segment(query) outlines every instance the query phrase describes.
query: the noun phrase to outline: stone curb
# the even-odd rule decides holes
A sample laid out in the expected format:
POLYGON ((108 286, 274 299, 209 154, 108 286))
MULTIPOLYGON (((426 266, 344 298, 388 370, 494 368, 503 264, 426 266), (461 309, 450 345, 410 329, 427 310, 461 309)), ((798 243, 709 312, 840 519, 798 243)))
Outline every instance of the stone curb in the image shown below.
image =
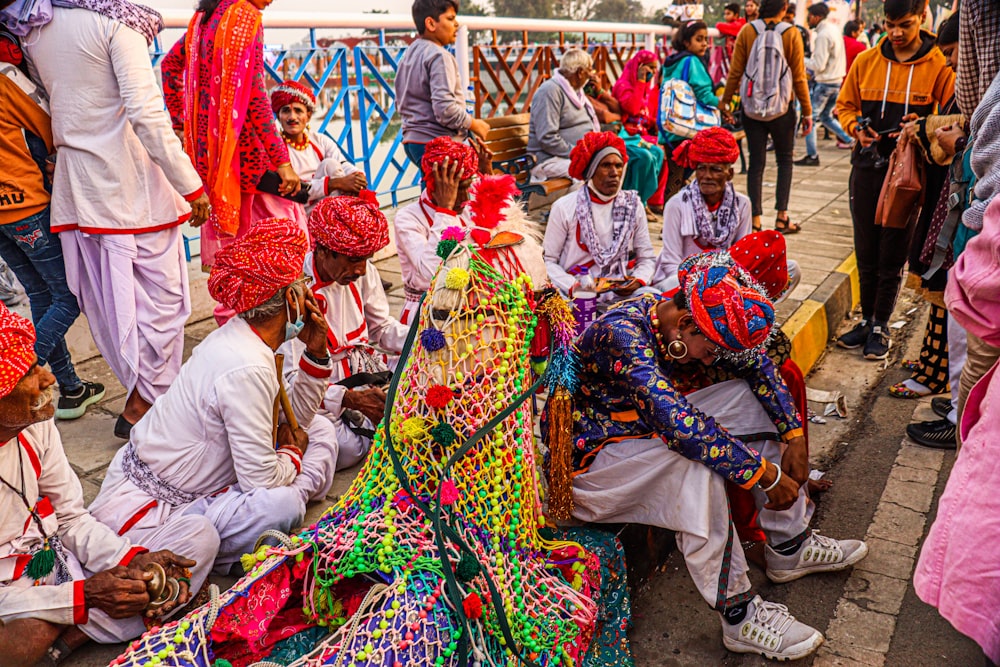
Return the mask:
POLYGON ((841 321, 859 302, 858 268, 853 251, 797 308, 782 326, 782 330, 790 339, 792 346, 792 358, 800 367, 804 375, 808 374, 823 354, 829 341, 836 333, 841 321))

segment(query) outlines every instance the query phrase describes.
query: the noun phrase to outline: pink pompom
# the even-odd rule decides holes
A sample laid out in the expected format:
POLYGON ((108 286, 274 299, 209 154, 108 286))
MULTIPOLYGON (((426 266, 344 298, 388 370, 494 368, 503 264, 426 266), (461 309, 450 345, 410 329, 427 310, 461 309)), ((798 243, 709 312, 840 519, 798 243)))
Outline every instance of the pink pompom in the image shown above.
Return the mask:
POLYGON ((459 498, 459 492, 453 481, 446 479, 441 483, 440 492, 440 496, 442 504, 447 505, 453 504, 459 498))

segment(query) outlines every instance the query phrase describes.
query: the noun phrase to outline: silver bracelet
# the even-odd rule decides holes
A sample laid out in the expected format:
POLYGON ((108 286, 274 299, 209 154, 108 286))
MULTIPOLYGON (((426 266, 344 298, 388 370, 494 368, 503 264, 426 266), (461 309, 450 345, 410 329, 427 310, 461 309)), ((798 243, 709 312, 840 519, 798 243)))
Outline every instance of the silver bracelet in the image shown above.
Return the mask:
POLYGON ((777 470, 777 474, 775 480, 771 485, 766 488, 762 488, 762 491, 766 494, 773 490, 778 485, 782 478, 782 471, 780 466, 776 466, 777 470))

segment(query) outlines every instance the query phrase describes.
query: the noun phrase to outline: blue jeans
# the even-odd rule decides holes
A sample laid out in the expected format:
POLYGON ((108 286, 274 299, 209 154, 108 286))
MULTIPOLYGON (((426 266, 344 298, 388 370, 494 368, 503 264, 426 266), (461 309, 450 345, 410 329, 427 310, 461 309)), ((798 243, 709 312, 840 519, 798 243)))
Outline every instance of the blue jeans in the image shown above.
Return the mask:
POLYGON ((422 171, 422 158, 425 152, 426 144, 416 143, 403 143, 404 152, 407 157, 417 168, 421 175, 420 185, 422 189, 426 184, 426 179, 422 171))
POLYGON ((36 330, 35 352, 40 365, 48 364, 56 378, 61 391, 71 391, 81 386, 81 381, 76 374, 65 339, 66 333, 81 312, 76 297, 69 289, 66 278, 61 244, 57 236, 50 232, 50 211, 48 207, 41 212, 17 222, 0 225, 0 255, 7 263, 23 286, 29 298, 32 317, 36 330))
POLYGON ((839 85, 819 83, 814 83, 810 96, 814 122, 812 130, 806 137, 806 146, 807 154, 812 157, 818 156, 816 141, 817 128, 821 124, 834 133, 841 142, 847 143, 851 142, 851 138, 843 129, 836 118, 832 115, 840 88, 839 85))

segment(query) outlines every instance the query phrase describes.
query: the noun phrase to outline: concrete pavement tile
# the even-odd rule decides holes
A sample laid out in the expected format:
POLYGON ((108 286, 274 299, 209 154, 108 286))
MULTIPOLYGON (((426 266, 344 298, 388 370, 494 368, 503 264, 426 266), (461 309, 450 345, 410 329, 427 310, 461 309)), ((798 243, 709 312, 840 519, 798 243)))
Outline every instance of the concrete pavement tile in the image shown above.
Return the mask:
POLYGON ((812 663, 812 667, 882 667, 885 663, 884 655, 859 649, 847 651, 852 657, 845 656, 834 652, 828 644, 824 644, 817 653, 816 657, 812 663))
POLYGON ((926 519, 924 514, 893 503, 881 503, 877 509, 872 524, 869 529, 868 535, 908 545, 916 546, 922 537, 926 519))
POLYGON ((185 335, 201 341, 211 332, 218 328, 217 324, 213 316, 196 322, 187 324, 185 328, 185 335))
POLYGON ((114 437, 113 430, 116 418, 103 411, 90 411, 79 419, 71 421, 57 421, 57 427, 61 435, 65 452, 70 462, 78 472, 83 474, 105 469, 124 442, 114 437))
POLYGON ((846 654, 854 648, 885 654, 888 650, 895 627, 895 618, 887 614, 866 610, 845 599, 841 599, 834 618, 831 622, 826 633, 829 649, 841 654, 846 654))
POLYGON ((909 580, 913 570, 917 549, 915 545, 906 545, 896 542, 875 537, 870 534, 865 538, 869 548, 869 552, 865 559, 855 565, 854 570, 858 570, 875 573, 905 581, 909 580))
POLYGON ((101 356, 79 362, 74 363, 77 374, 82 380, 102 383, 105 387, 105 396, 101 401, 107 401, 116 397, 125 395, 126 391, 101 356))
MULTIPOLYGON (((935 487, 936 479, 929 484, 918 481, 904 481, 894 477, 890 473, 880 502, 890 502, 925 514, 929 511, 932 501, 935 487)), ((894 466, 894 470, 902 467, 894 466)), ((911 468, 909 470, 921 470, 911 468)), ((932 472, 924 470, 923 472, 932 472)))
POLYGON ((945 451, 923 447, 912 443, 907 437, 900 450, 896 460, 897 464, 914 468, 921 468, 936 471, 940 471, 944 460, 945 451))
POLYGON ((848 581, 845 587, 844 596, 866 609, 898 616, 908 584, 908 581, 871 572, 861 571, 854 571, 848 581))
POLYGON ((904 465, 894 465, 890 472, 890 478, 905 482, 913 482, 933 486, 937 483, 939 472, 923 468, 916 468, 904 465))

